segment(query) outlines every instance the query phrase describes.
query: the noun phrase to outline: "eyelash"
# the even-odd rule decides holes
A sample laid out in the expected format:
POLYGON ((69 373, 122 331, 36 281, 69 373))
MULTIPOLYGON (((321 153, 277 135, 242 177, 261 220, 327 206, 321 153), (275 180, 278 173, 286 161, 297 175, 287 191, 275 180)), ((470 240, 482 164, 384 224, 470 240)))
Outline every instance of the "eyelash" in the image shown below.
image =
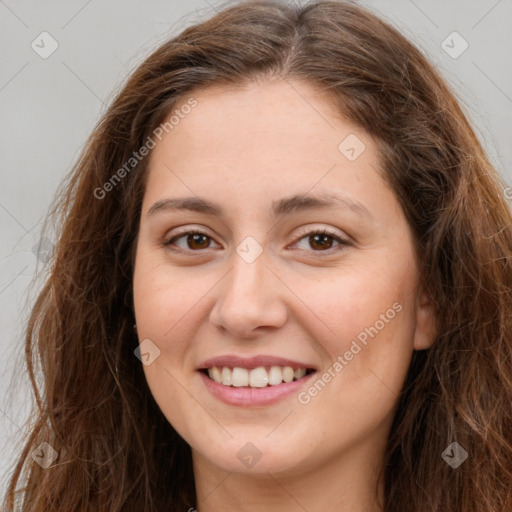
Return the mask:
MULTIPOLYGON (((340 245, 324 250, 312 250, 312 252, 319 253, 329 253, 332 251, 340 250, 345 246, 351 245, 348 241, 343 239, 326 229, 320 229, 318 230, 314 230, 307 232, 297 239, 295 243, 299 242, 305 238, 315 235, 325 235, 334 239, 340 245)), ((193 252, 200 253, 205 251, 200 249, 199 250, 185 249, 171 247, 176 240, 191 235, 199 234, 213 240, 211 236, 200 230, 194 230, 192 231, 186 231, 178 234, 163 243, 163 246, 167 247, 176 252, 193 252)))

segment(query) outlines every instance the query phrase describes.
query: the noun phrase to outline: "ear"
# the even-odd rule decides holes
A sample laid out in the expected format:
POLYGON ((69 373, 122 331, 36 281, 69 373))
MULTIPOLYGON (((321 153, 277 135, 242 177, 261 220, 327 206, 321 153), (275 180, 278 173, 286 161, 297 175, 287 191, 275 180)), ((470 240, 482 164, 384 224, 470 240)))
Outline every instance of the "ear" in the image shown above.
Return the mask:
POLYGON ((433 304, 429 297, 423 291, 417 295, 415 309, 415 320, 414 349, 417 350, 422 350, 429 349, 433 344, 437 336, 437 320, 433 304))

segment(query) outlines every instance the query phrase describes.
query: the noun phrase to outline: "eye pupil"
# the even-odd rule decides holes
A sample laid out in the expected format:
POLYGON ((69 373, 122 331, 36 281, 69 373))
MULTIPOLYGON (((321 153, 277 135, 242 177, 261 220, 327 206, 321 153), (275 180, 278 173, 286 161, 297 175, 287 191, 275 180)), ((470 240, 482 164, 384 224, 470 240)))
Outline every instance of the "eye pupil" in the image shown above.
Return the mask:
POLYGON ((188 247, 192 249, 195 248, 203 248, 208 246, 208 236, 205 235, 200 233, 195 233, 197 234, 188 235, 188 247), (193 245, 198 243, 200 247, 194 246, 193 245), (191 240, 192 238, 192 242, 191 244, 191 240), (201 245, 201 241, 203 242, 201 245))
POLYGON ((332 247, 332 237, 331 235, 319 233, 320 234, 315 234, 311 236, 310 237, 310 242, 313 248, 314 248, 316 244, 319 244, 321 249, 325 249, 326 248, 328 249, 332 247), (327 244, 327 248, 325 243, 326 239, 330 239, 330 243, 327 244))

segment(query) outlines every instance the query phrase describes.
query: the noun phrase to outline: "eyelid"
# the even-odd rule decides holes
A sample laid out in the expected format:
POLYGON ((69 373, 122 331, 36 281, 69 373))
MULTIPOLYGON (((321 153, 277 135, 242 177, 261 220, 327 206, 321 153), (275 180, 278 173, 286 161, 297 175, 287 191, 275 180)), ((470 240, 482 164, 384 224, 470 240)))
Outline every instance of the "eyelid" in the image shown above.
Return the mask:
MULTIPOLYGON (((304 250, 302 251, 317 253, 329 253, 340 249, 340 247, 351 245, 351 241, 347 235, 341 235, 332 228, 326 227, 305 226, 301 229, 299 234, 295 236, 294 240, 291 245, 295 245, 296 244, 309 235, 310 236, 317 234, 325 234, 330 236, 338 242, 338 245, 325 250, 313 251, 315 250, 304 250)), ((178 247, 173 247, 173 241, 189 234, 201 234, 209 238, 215 243, 219 245, 215 240, 215 238, 202 228, 195 228, 192 226, 183 226, 182 229, 178 228, 175 229, 180 230, 164 240, 163 245, 176 252, 201 254, 213 248, 209 248, 201 250, 182 249, 178 247)))
POLYGON ((181 228, 176 228, 178 231, 174 233, 170 237, 166 237, 162 243, 163 247, 168 247, 179 252, 198 253, 205 252, 205 250, 198 251, 198 250, 195 251, 172 247, 172 242, 179 238, 186 235, 193 234, 201 234, 211 239, 214 243, 218 244, 213 236, 207 232, 207 230, 203 228, 196 228, 187 225, 181 228))
MULTIPOLYGON (((331 237, 338 242, 338 245, 322 251, 306 250, 302 251, 310 252, 318 254, 329 254, 340 249, 345 246, 352 245, 350 238, 346 235, 341 235, 332 228, 326 227, 318 227, 310 226, 305 228, 296 236, 292 245, 296 244, 308 236, 312 236, 316 234, 323 234, 327 235, 331 237)), ((301 248, 296 250, 302 250, 301 248)))
POLYGON ((307 235, 311 234, 320 233, 324 233, 329 235, 340 240, 344 241, 348 243, 349 241, 348 236, 339 232, 334 228, 318 225, 309 225, 300 229, 299 234, 295 238, 296 242, 302 238, 307 235))

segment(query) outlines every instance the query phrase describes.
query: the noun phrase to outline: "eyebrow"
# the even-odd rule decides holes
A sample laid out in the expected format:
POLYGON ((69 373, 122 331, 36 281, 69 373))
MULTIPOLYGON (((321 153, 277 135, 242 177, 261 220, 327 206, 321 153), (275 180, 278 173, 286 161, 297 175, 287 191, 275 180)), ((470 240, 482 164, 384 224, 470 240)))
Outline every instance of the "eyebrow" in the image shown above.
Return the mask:
MULTIPOLYGON (((367 208, 361 203, 343 195, 334 193, 326 194, 309 194, 295 195, 277 200, 272 203, 271 211, 275 217, 280 217, 301 211, 314 209, 344 207, 349 209, 360 216, 365 217, 370 220, 374 220, 373 216, 367 208)), ((166 198, 156 202, 147 210, 147 216, 151 217, 158 213, 171 211, 186 210, 220 217, 224 217, 224 209, 218 204, 213 202, 196 196, 197 197, 166 198)))

